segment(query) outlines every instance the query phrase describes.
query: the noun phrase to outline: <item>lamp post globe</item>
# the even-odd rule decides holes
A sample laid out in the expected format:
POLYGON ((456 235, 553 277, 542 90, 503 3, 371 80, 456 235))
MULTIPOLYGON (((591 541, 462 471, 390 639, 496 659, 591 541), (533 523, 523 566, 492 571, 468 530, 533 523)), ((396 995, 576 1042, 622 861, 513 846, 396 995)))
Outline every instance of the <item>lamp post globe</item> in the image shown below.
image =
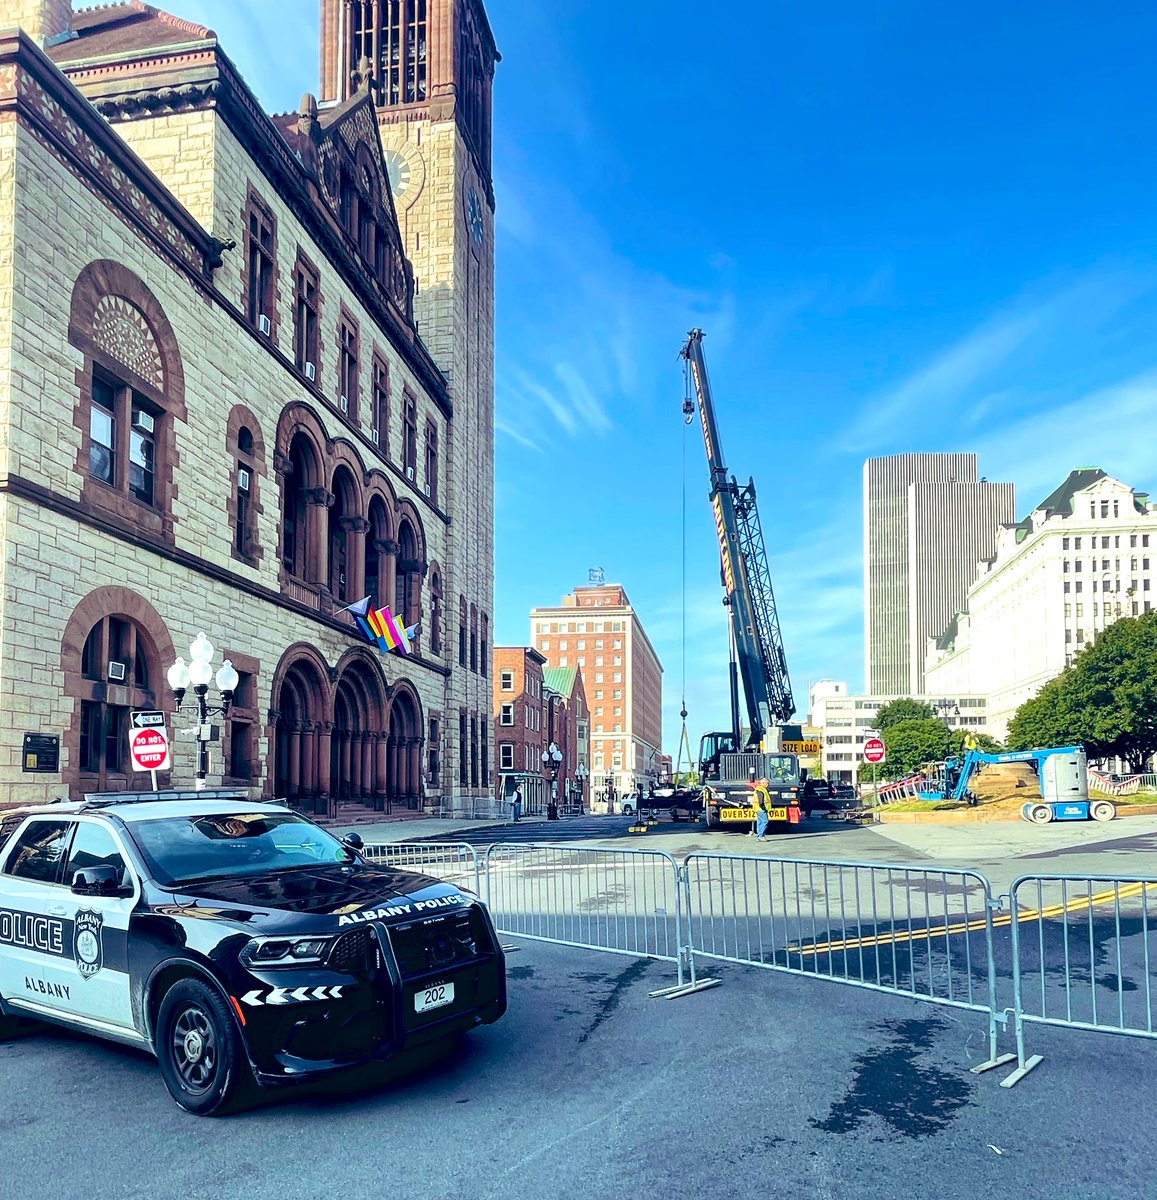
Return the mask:
POLYGON ((200 631, 189 648, 190 661, 186 663, 183 657, 178 657, 166 672, 166 680, 173 693, 177 713, 186 713, 184 701, 187 690, 192 686, 196 699, 188 713, 196 722, 196 737, 198 748, 198 761, 195 788, 202 791, 206 786, 209 763, 208 743, 214 736, 214 728, 208 724, 210 716, 226 717, 241 677, 230 660, 226 659, 216 673, 215 679, 221 702, 211 706, 206 699, 214 676, 212 663, 214 647, 206 635, 200 631))

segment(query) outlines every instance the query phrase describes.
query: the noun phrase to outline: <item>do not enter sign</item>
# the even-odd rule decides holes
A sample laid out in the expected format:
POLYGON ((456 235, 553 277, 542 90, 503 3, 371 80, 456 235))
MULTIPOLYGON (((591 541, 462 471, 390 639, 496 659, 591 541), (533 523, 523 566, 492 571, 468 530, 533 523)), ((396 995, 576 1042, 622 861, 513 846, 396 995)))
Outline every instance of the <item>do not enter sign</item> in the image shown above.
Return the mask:
POLYGON ((142 728, 132 730, 130 741, 130 751, 133 770, 139 772, 169 770, 171 765, 169 742, 164 729, 152 728, 142 728))
POLYGON ((880 738, 871 738, 866 741, 863 748, 863 757, 866 762, 873 765, 885 763, 886 759, 886 749, 885 744, 880 738))

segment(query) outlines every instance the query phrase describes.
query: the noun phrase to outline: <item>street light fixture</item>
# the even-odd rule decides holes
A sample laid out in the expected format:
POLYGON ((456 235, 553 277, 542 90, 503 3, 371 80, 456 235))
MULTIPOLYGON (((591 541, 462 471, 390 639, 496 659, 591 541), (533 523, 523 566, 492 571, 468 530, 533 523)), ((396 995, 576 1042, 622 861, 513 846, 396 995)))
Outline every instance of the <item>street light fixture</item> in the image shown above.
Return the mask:
MULTIPOLYGON (((943 699, 933 703, 933 707, 945 725, 947 738, 946 753, 946 760, 951 749, 951 737, 952 731, 948 721, 948 713, 958 717, 962 714, 958 703, 947 699, 943 699)), ((943 775, 943 792, 945 800, 949 799, 950 792, 947 765, 946 761, 943 775)))
POLYGON ((548 806, 548 820, 558 820, 557 787, 557 781, 564 755, 553 740, 541 755, 543 770, 551 783, 551 797, 548 806))
POLYGON ((585 763, 580 761, 576 767, 575 772, 579 786, 579 797, 580 813, 585 810, 585 784, 589 771, 585 763))
POLYGON ((167 670, 166 678, 174 697, 176 713, 195 716, 197 720, 198 764, 196 776, 196 791, 205 789, 209 764, 208 743, 212 738, 212 729, 208 722, 211 716, 226 717, 239 683, 239 674, 227 658, 216 672, 215 681, 222 700, 219 705, 210 705, 207 700, 210 683, 214 680, 212 661, 215 648, 202 631, 189 647, 190 662, 186 664, 184 657, 179 657, 167 670), (185 696, 191 685, 195 695, 195 703, 189 706, 184 705, 185 696))

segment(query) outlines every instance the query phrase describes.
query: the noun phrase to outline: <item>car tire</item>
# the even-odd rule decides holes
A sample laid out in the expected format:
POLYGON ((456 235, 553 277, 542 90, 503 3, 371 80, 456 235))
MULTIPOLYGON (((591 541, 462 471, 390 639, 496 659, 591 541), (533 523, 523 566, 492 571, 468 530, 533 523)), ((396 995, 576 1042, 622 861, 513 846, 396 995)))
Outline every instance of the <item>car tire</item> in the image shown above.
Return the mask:
POLYGON ((175 1102, 189 1113, 205 1116, 225 1115, 239 1106, 252 1084, 252 1076, 236 1020, 225 1000, 215 988, 195 978, 186 978, 173 985, 162 999, 156 1024, 156 1048, 162 1079, 175 1102))
POLYGON ((634 815, 635 811, 634 807, 629 804, 624 804, 621 809, 622 815, 634 815))

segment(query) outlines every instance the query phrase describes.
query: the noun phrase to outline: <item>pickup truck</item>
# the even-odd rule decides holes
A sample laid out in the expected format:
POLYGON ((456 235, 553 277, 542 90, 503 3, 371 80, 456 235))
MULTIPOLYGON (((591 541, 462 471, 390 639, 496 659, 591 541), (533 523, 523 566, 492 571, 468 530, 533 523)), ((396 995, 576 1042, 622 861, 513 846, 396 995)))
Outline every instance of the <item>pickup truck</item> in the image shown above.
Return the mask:
POLYGON ((683 788, 661 787, 640 798, 639 809, 642 814, 668 812, 673 822, 699 819, 703 806, 701 790, 697 788, 683 788))

